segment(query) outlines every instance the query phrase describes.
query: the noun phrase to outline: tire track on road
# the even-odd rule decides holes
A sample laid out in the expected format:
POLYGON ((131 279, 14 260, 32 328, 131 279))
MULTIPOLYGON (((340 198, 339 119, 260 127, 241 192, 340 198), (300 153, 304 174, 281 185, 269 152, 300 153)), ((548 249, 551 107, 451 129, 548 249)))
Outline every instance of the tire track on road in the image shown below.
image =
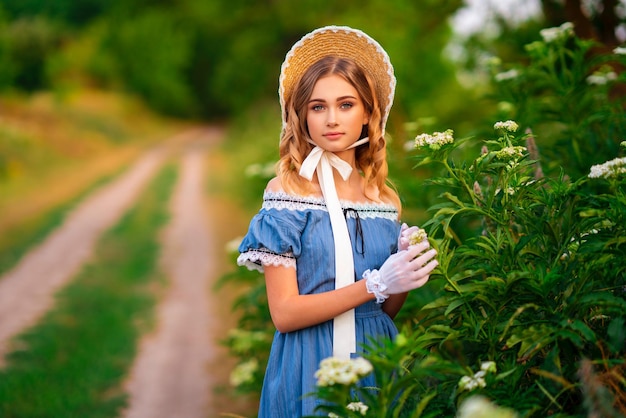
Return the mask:
POLYGON ((211 341, 212 321, 220 320, 212 317, 210 306, 210 288, 215 257, 214 234, 210 231, 204 199, 204 178, 206 153, 211 144, 217 140, 222 133, 214 128, 202 132, 197 140, 189 144, 181 157, 179 179, 170 206, 172 215, 163 235, 162 266, 170 282, 157 308, 157 322, 155 331, 146 336, 142 341, 126 387, 130 397, 129 406, 123 415, 127 418, 207 418, 211 412, 212 387, 220 383, 212 379, 208 364, 214 359, 216 342, 211 341))
POLYGON ((131 206, 142 189, 155 174, 167 156, 168 150, 166 146, 161 146, 148 152, 142 157, 123 175, 90 195, 71 212, 60 227, 54 231, 40 244, 27 253, 16 266, 0 277, 0 366, 4 365, 5 356, 12 348, 12 338, 37 322, 54 304, 54 294, 76 274, 92 254, 94 246, 102 233, 115 224, 131 206))

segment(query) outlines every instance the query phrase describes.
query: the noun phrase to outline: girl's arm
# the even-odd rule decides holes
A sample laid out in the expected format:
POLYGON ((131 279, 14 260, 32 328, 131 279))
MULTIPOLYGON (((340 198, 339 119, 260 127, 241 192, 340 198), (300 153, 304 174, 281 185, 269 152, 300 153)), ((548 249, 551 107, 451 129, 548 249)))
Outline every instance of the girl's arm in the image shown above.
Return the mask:
POLYGON ((277 330, 284 333, 316 325, 334 318, 339 315, 368 301, 375 299, 374 295, 367 292, 364 279, 343 288, 318 294, 300 295, 297 284, 296 270, 288 267, 268 265, 264 267, 270 315, 277 330))
POLYGON ((393 319, 398 313, 404 304, 408 294, 408 293, 403 293, 392 295, 390 295, 388 299, 384 302, 382 306, 382 310, 393 319))

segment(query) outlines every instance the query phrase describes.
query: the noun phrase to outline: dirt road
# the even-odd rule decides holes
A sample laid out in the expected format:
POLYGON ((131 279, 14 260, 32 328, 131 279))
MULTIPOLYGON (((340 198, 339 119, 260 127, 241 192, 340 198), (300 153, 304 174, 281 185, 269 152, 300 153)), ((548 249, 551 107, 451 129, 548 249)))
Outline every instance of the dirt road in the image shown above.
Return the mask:
POLYGON ((10 338, 35 323, 52 307, 54 293, 71 279, 88 259, 99 236, 116 222, 132 204, 143 187, 167 158, 178 158, 179 179, 170 203, 171 218, 162 235, 162 269, 169 282, 157 308, 155 331, 144 337, 139 346, 139 353, 125 385, 130 399, 129 405, 122 415, 126 418, 214 418, 225 412, 236 413, 248 407, 234 405, 226 395, 216 393, 216 389, 226 385, 231 363, 224 348, 218 344, 233 321, 225 314, 233 298, 213 294, 211 286, 221 272, 216 255, 223 251, 223 244, 208 219, 211 213, 203 181, 209 176, 219 174, 207 172, 207 156, 220 139, 223 132, 216 128, 202 128, 185 133, 171 142, 180 145, 163 147, 146 154, 120 178, 84 201, 48 239, 32 251, 11 271, 0 278, 0 357, 7 353, 10 338), (51 278, 42 282, 41 277, 51 278))
POLYGON ((54 293, 69 281, 80 269, 91 255, 95 244, 104 231, 114 225, 134 202, 137 196, 162 163, 166 155, 165 148, 158 148, 146 154, 120 178, 96 192, 81 203, 67 218, 65 222, 39 245, 31 250, 14 268, 0 277, 0 365, 3 364, 4 358, 10 348, 10 338, 34 324, 51 308, 54 302, 54 293))

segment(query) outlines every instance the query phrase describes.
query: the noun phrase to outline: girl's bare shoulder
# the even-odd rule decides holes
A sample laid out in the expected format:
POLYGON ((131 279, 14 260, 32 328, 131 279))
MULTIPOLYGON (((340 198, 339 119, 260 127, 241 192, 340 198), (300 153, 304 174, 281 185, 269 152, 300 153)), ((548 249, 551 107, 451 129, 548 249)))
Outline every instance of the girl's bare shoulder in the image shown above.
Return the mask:
POLYGON ((280 178, 276 177, 275 177, 270 180, 269 181, 267 185, 265 190, 268 192, 284 192, 284 189, 280 178))

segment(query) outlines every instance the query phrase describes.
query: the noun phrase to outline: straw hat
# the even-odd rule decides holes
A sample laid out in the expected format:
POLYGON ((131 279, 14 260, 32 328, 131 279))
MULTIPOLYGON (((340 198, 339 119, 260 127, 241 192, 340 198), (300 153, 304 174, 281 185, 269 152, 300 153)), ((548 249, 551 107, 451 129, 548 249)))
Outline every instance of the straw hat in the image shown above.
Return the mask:
POLYGON ((285 106, 299 80, 307 69, 314 63, 326 56, 335 56, 352 59, 356 64, 366 72, 373 81, 381 109, 383 132, 393 101, 396 82, 393 68, 388 55, 379 43, 362 31, 345 26, 326 26, 315 30, 302 37, 289 51, 281 67, 279 82, 279 95, 282 112, 283 129, 286 124, 286 110, 285 106))

